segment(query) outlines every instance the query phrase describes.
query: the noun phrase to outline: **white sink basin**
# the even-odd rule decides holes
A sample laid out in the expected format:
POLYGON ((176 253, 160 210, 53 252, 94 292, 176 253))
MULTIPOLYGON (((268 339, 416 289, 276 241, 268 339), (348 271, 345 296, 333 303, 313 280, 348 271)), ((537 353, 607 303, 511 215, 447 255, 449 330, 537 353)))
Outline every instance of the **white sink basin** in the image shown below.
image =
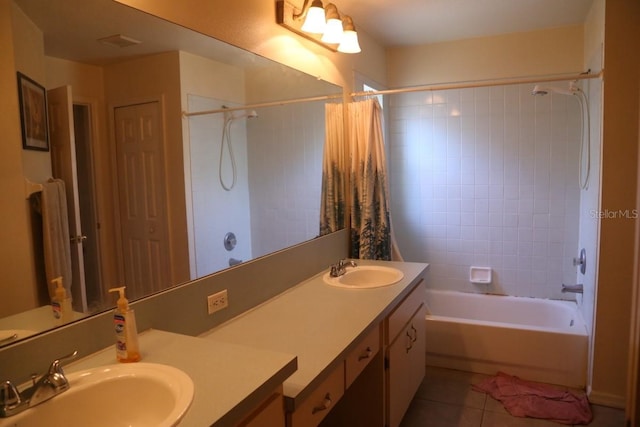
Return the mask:
POLYGON ((165 365, 149 363, 131 363, 105 366, 66 375, 70 384, 69 389, 47 401, 16 415, 0 420, 0 426, 25 427, 46 425, 72 427, 76 426, 109 427, 129 426, 134 427, 166 427, 178 425, 193 400, 194 388, 191 378, 181 370, 165 365))
POLYGON ((323 276, 323 280, 329 285, 346 288, 359 289, 374 288, 392 285, 400 281, 404 277, 403 272, 395 268, 373 265, 360 265, 356 267, 347 267, 345 274, 337 277, 331 277, 329 272, 323 276))

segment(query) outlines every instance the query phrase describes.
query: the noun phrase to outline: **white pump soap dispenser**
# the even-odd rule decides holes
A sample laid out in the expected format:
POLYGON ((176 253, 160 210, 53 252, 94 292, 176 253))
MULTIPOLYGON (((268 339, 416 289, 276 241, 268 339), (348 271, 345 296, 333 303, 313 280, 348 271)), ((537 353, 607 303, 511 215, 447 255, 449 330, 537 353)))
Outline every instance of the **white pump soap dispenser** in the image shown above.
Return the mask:
POLYGON ((141 358, 138 343, 137 329, 134 310, 129 307, 128 301, 125 296, 125 286, 121 287, 109 289, 109 292, 119 292, 119 298, 117 301, 117 307, 114 312, 114 324, 116 336, 116 357, 119 362, 138 362, 141 358))

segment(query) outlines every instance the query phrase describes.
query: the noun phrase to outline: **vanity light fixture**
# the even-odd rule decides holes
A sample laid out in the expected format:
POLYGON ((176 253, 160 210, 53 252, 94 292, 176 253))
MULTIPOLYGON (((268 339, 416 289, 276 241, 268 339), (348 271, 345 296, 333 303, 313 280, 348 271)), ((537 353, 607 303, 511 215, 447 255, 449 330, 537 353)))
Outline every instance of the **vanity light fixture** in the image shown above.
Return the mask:
POLYGON ((338 44, 342 42, 343 34, 343 23, 336 6, 332 3, 329 3, 325 9, 326 19, 326 23, 325 30, 321 38, 321 42, 332 44, 338 44))
POLYGON ((286 0, 277 0, 276 8, 277 23, 301 36, 313 41, 334 52, 349 53, 361 53, 355 26, 351 17, 340 14, 335 4, 329 3, 324 7, 321 0, 305 0, 301 10, 296 9, 293 5, 286 0))
MULTIPOLYGON (((313 0, 306 12, 306 16, 303 24, 301 28, 304 32, 315 34, 323 34, 326 26, 326 22, 325 11, 321 0, 313 0)), ((304 13, 304 6, 303 11, 304 13)))
POLYGON ((358 53, 362 51, 359 45, 358 40, 357 33, 355 29, 355 26, 350 16, 345 16, 343 20, 343 36, 341 41, 338 47, 338 51, 344 53, 358 53))

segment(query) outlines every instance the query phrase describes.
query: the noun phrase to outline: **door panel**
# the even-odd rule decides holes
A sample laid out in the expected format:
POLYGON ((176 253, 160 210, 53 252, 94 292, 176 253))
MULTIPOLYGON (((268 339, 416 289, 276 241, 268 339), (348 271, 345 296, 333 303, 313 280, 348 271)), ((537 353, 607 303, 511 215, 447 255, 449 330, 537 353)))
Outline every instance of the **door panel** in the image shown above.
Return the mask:
POLYGON ((132 298, 138 297, 153 291, 164 289, 169 286, 170 266, 164 173, 163 141, 160 106, 157 102, 115 108, 116 142, 120 211, 124 260, 125 283, 128 288, 128 295, 132 298))

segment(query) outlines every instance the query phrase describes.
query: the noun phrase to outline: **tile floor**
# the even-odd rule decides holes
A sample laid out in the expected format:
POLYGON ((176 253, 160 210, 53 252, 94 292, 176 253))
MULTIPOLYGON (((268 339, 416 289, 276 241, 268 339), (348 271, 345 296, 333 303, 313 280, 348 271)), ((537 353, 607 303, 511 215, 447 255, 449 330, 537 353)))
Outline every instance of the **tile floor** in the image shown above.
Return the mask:
MULTIPOLYGON (((512 417, 499 402, 483 393, 473 391, 470 386, 488 377, 484 375, 439 368, 427 367, 426 376, 404 418, 400 427, 559 427, 563 424, 537 419, 512 417)), ((596 405, 592 405, 592 410, 594 417, 588 427, 624 427, 624 411, 596 405)))

